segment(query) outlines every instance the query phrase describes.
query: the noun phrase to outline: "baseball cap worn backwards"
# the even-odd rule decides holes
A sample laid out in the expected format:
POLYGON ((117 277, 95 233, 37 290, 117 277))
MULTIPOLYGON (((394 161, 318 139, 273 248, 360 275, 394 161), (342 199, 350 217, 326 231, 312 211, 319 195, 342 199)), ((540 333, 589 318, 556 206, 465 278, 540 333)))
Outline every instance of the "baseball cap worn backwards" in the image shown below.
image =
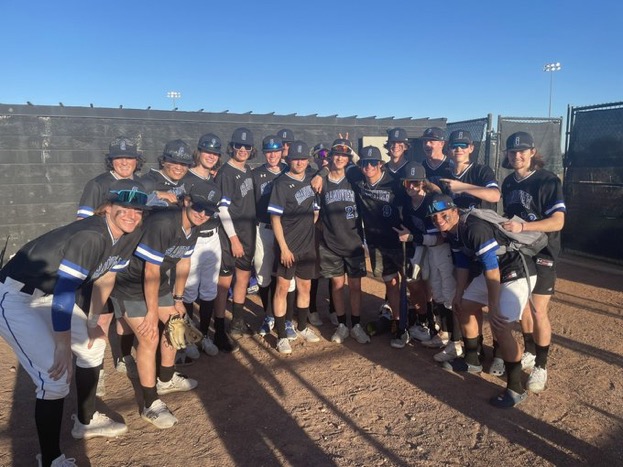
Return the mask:
POLYGON ((436 127, 432 127, 426 129, 420 139, 424 140, 437 141, 445 141, 446 137, 446 132, 442 128, 436 127))
POLYGON ((469 144, 473 144, 473 140, 470 132, 466 130, 455 130, 449 135, 448 141, 450 145, 457 143, 461 143, 471 145, 469 144))
POLYGON ((123 158, 130 157, 139 158, 140 156, 135 142, 129 138, 122 136, 118 136, 114 141, 110 143, 109 147, 109 151, 107 155, 110 158, 123 158))
POLYGON ((296 159, 309 159, 309 148, 307 144, 302 141, 298 140, 292 142, 289 151, 287 158, 291 160, 296 159))
POLYGON ((435 194, 431 199, 428 206, 428 216, 451 209, 457 207, 450 196, 443 194, 435 194))
POLYGON ((192 204, 192 208, 196 211, 200 212, 202 211, 211 216, 218 211, 218 203, 221 198, 221 192, 216 186, 212 186, 207 183, 199 183, 192 186, 189 194, 192 204))
POLYGON ((146 205, 148 196, 142 183, 137 180, 127 179, 120 179, 113 182, 110 187, 107 198, 110 203, 137 209, 147 210, 150 208, 146 205))
POLYGON ((189 145, 182 140, 178 139, 166 143, 163 153, 163 157, 166 161, 178 163, 187 165, 192 166, 194 162, 192 152, 189 145))
POLYGON ((506 143, 506 151, 513 151, 529 149, 533 149, 535 146, 533 137, 529 133, 525 132, 517 132, 512 134, 507 138, 506 143))
POLYGON ((220 138, 212 133, 208 133, 200 137, 197 148, 199 151, 211 153, 221 155, 222 146, 220 138))

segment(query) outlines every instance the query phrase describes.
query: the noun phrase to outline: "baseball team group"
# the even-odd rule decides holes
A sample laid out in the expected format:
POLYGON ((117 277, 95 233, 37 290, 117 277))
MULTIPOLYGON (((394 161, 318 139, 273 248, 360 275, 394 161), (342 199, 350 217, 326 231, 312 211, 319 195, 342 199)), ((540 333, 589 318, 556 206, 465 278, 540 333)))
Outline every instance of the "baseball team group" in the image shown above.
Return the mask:
POLYGON ((0 332, 36 386, 35 419, 40 451, 38 466, 76 466, 75 460, 62 454, 60 439, 64 401, 75 379, 77 404, 71 435, 77 439, 120 436, 129 429, 96 410, 97 397, 105 394, 103 363, 106 344, 111 341, 116 370, 138 381, 141 418, 163 430, 178 422, 160 396, 196 388, 198 382, 175 370, 205 355, 237 351, 243 335, 276 336, 276 352, 290 355, 297 339, 312 343, 322 339, 312 327, 324 323, 315 304, 319 278, 329 279, 330 319, 335 328, 331 341, 339 344, 351 338, 364 346, 385 332, 392 348, 402 349, 412 340, 439 351, 432 357, 448 371, 476 373, 483 372, 483 307, 493 334, 493 359, 486 359, 488 373, 506 377, 507 387, 489 400, 494 407, 511 408, 546 387, 551 328, 547 309, 556 281, 556 265, 566 210, 559 177, 543 168, 544 162, 528 132, 517 132, 506 140, 504 167, 513 170, 500 185, 492 168, 473 162, 474 140, 467 129, 447 133, 435 126, 417 135, 426 155, 422 163, 407 160, 411 142, 404 128, 388 129, 385 146, 388 162, 374 145, 355 150, 347 135, 311 148, 285 128, 263 138, 259 146, 249 128, 236 128, 226 146, 216 134, 203 134, 194 149, 182 140, 168 141, 156 167, 139 177, 144 158, 133 139, 121 135, 111 142, 105 160, 107 171, 86 183, 74 222, 51 231, 27 243, 0 269, 0 332), (362 280, 368 270, 385 284, 385 299, 376 322, 361 322, 362 280), (194 323, 203 337, 179 350, 164 329, 173 316, 194 323), (509 247, 509 233, 546 232, 548 244, 532 257, 509 247), (245 306, 250 282, 256 283, 265 316, 259 330, 251 326, 245 306), (468 212, 496 208, 499 202, 506 220, 497 226, 468 212), (250 169, 260 146, 267 162, 250 169), (512 334, 519 321, 524 345, 512 334), (524 389, 522 371, 530 372, 524 389), (118 336, 108 340, 109 329, 118 336))

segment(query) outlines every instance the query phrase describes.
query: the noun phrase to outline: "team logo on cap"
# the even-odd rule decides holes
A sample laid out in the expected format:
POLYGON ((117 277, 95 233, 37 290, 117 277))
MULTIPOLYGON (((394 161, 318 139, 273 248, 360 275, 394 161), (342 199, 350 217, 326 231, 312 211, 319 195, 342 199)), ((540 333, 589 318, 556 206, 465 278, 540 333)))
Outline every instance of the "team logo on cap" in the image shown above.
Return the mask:
POLYGON ((303 148, 301 144, 300 143, 297 147, 297 151, 298 153, 302 153, 303 152, 303 148))
POLYGON ((516 136, 515 138, 514 145, 517 146, 520 144, 521 140, 520 136, 516 136))
POLYGON ((458 138, 462 139, 463 137, 463 131, 459 131, 458 136, 458 138))
POLYGON ((121 140, 120 143, 119 148, 120 146, 120 150, 125 151, 126 149, 126 144, 125 140, 121 140))
POLYGON ((241 139, 242 141, 246 141, 247 139, 247 134, 246 132, 242 132, 241 135, 241 139))
POLYGON ((397 130, 394 132, 394 135, 397 139, 399 136, 399 131, 397 130))
POLYGON ((415 176, 416 174, 415 166, 414 168, 413 166, 410 170, 410 174, 411 176, 415 176))
POLYGON ((372 148, 368 148, 367 155, 369 157, 371 157, 373 152, 372 148))
POLYGON ((216 139, 212 138, 211 140, 211 144, 214 145, 216 145, 216 139))

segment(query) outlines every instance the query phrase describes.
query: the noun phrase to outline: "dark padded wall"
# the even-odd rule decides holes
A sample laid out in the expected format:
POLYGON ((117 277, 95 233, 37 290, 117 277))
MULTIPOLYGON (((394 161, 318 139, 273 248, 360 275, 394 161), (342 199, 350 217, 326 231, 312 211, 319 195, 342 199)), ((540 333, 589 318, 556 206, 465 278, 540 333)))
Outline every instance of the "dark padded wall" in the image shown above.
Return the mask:
MULTIPOLYGON (((194 147, 199 137, 208 131, 217 134, 225 145, 236 127, 247 126, 254 133, 256 146, 260 146, 263 137, 285 127, 292 129, 296 138, 304 140, 311 146, 319 142, 332 142, 340 132, 348 132, 350 138, 355 144, 364 136, 384 136, 388 128, 399 126, 405 128, 410 135, 420 135, 429 126, 445 126, 445 119, 346 118, 290 115, 265 115, 95 108, 15 105, 0 104, 0 172, 2 180, 0 187, 0 242, 10 235, 7 254, 11 254, 28 241, 53 228, 74 220, 78 201, 86 182, 104 171, 104 156, 112 139, 122 134, 137 140, 147 162, 142 172, 155 165, 158 157, 167 141, 180 138, 194 147)), ((261 153, 254 162, 259 163, 263 160, 261 153)))

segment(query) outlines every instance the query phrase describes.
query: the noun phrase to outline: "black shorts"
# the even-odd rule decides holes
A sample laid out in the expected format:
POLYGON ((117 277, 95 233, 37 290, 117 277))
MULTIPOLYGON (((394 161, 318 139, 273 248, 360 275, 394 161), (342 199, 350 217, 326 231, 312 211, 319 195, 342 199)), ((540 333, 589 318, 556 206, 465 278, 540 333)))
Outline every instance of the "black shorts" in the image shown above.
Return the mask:
POLYGON ((287 268, 281 263, 281 252, 276 243, 275 254, 275 263, 274 267, 275 275, 290 280, 295 277, 308 280, 314 279, 317 274, 317 260, 315 250, 310 250, 301 254, 294 254, 295 258, 294 264, 291 267, 287 268))
MULTIPOLYGON (((140 300, 124 299, 111 297, 111 301, 114 308, 115 317, 118 318, 125 316, 129 318, 142 317, 146 316, 147 312, 147 306, 144 299, 140 300)), ((158 298, 158 307, 170 307, 174 305, 173 295, 169 293, 158 298)))
POLYGON ((321 242, 319 246, 320 272, 321 276, 325 278, 340 277, 345 274, 353 278, 361 278, 366 276, 365 251, 361 248, 348 258, 337 254, 331 250, 321 242))
POLYGON ((550 257, 537 257, 534 258, 536 266, 537 276, 537 280, 533 290, 533 293, 540 295, 553 295, 555 290, 555 284, 557 276, 555 260, 550 257))
POLYGON ((404 259, 402 249, 381 248, 373 247, 369 247, 369 253, 373 276, 376 277, 383 277, 383 278, 392 276, 399 272, 402 268, 404 259))
POLYGON ((221 263, 219 273, 220 276, 232 276, 236 268, 245 271, 251 271, 254 252, 255 244, 249 245, 243 239, 239 237, 243 247, 244 255, 240 258, 234 258, 234 257, 231 251, 231 244, 224 229, 219 229, 219 236, 222 252, 221 263))

